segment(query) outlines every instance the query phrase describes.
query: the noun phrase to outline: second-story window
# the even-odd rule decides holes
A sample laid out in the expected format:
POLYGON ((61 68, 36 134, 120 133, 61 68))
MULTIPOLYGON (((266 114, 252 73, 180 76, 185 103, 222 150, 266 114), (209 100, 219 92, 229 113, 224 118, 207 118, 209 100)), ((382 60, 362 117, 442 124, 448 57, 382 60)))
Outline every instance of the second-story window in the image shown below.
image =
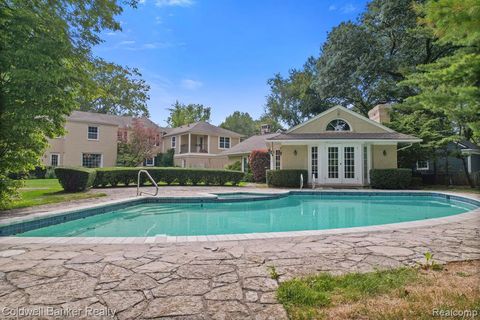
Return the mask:
POLYGON ((176 137, 174 136, 172 137, 171 138, 171 148, 175 148, 176 146, 176 137))
POLYGON ((160 146, 160 135, 158 134, 156 134, 155 139, 155 146, 160 146))
POLYGON ((94 126, 88 126, 88 140, 98 140, 99 134, 99 132, 98 127, 94 126))
POLYGON ((219 137, 219 148, 222 149, 226 149, 230 148, 230 137, 219 137))

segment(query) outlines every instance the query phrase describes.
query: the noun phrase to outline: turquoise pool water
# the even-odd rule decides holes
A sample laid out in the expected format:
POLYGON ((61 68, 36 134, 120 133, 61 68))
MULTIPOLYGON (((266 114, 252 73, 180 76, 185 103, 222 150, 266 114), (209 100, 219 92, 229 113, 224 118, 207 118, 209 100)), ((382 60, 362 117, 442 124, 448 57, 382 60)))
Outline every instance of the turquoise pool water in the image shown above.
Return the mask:
POLYGON ((476 205, 432 196, 403 196, 321 195, 291 195, 280 199, 237 202, 179 203, 148 203, 135 205, 118 210, 37 229, 19 234, 19 236, 48 236, 117 237, 169 235, 173 236, 231 234, 263 232, 273 232, 341 228, 376 225, 442 217, 458 214, 475 209, 476 205))

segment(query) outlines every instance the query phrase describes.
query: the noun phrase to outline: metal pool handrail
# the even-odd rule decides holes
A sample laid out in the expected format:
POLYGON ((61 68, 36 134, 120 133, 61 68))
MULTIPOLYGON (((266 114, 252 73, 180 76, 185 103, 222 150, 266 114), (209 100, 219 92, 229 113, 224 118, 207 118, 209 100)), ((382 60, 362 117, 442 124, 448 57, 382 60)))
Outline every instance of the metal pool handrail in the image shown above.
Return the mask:
POLYGON ((303 179, 303 174, 300 174, 300 189, 303 189, 304 180, 303 179))
POLYGON ((157 184, 148 172, 147 170, 139 170, 137 178, 137 196, 139 196, 143 194, 149 194, 147 195, 157 196, 158 192, 158 186, 157 184), (140 179, 141 173, 145 173, 151 182, 152 182, 156 189, 155 193, 143 192, 141 192, 139 188, 140 186, 140 179))

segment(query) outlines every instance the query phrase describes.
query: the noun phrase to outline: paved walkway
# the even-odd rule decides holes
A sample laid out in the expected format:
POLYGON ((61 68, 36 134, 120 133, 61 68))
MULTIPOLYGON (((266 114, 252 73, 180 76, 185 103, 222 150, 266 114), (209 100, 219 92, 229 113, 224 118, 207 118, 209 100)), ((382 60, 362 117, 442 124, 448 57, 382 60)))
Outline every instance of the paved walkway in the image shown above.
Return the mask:
POLYGON ((279 284, 269 276, 268 266, 275 266, 281 281, 295 276, 323 271, 338 273, 353 271, 364 271, 410 265, 423 260, 423 254, 427 251, 432 251, 437 262, 480 259, 480 219, 476 216, 469 220, 423 228, 348 234, 238 241, 165 244, 119 245, 66 245, 44 244, 16 245, 0 244, 0 319, 15 314, 18 307, 24 307, 23 312, 44 312, 45 318, 50 318, 46 310, 77 319, 82 315, 86 319, 102 318, 101 314, 96 317, 92 312, 105 312, 115 310, 115 319, 147 319, 156 318, 183 319, 286 319, 286 312, 276 301, 274 291, 279 284))

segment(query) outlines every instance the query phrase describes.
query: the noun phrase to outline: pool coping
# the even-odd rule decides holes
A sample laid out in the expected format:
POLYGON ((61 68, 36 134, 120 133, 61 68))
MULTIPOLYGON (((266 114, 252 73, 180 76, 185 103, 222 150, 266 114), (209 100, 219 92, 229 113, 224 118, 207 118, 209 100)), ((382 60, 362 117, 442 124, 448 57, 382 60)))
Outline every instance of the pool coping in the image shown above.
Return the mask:
MULTIPOLYGON (((233 234, 190 236, 173 236, 161 235, 145 237, 30 237, 0 236, 0 244, 139 244, 168 243, 202 242, 221 241, 232 241, 279 238, 346 234, 379 231, 394 231, 400 229, 429 227, 442 224, 456 223, 472 219, 480 218, 480 207, 467 212, 445 217, 370 226, 316 230, 307 230, 280 232, 233 234)), ((54 218, 90 210, 105 210, 114 206, 126 206, 136 202, 140 203, 157 202, 183 203, 203 201, 214 202, 235 202, 272 200, 296 194, 356 194, 367 193, 372 195, 397 193, 408 194, 418 193, 427 195, 453 197, 468 200, 478 205, 480 200, 469 195, 439 191, 407 190, 372 190, 342 189, 330 190, 298 189, 296 190, 281 190, 265 193, 266 197, 245 198, 237 199, 219 199, 217 195, 223 192, 207 193, 200 193, 195 196, 180 196, 160 197, 142 196, 104 202, 100 204, 81 206, 77 208, 68 210, 56 210, 31 214, 26 217, 16 217, 6 219, 0 223, 0 228, 26 222, 42 221, 47 218, 54 218)), ((251 192, 258 195, 260 192, 251 192)))

